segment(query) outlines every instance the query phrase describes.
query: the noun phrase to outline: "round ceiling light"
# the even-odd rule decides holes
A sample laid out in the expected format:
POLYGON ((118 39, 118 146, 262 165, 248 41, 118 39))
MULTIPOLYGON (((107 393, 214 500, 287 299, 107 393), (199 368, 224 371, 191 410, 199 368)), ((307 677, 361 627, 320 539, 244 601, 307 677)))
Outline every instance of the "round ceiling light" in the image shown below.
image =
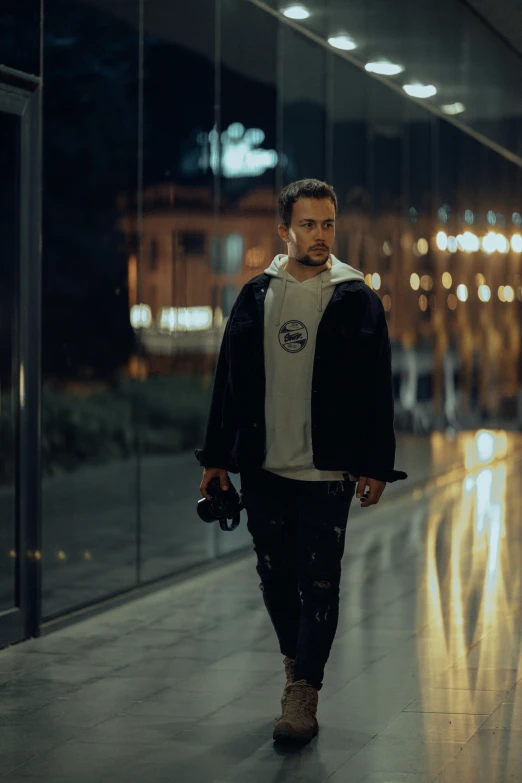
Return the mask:
POLYGON ((304 5, 300 4, 293 4, 282 10, 283 15, 291 19, 298 20, 302 20, 306 19, 310 17, 310 13, 304 5))
POLYGON ((341 35, 332 36, 328 38, 328 43, 332 46, 336 48, 341 50, 348 51, 356 49, 358 45, 348 36, 343 34, 341 35))
POLYGON ((428 98, 434 96, 437 92, 437 88, 433 85, 426 85, 419 83, 412 84, 407 84, 403 85, 403 89, 410 97, 421 98, 421 99, 428 98))
POLYGON ((379 60, 381 61, 368 62, 365 66, 365 70, 371 73, 375 73, 380 75, 391 76, 397 75, 405 70, 404 69, 403 65, 395 64, 385 60, 379 60))

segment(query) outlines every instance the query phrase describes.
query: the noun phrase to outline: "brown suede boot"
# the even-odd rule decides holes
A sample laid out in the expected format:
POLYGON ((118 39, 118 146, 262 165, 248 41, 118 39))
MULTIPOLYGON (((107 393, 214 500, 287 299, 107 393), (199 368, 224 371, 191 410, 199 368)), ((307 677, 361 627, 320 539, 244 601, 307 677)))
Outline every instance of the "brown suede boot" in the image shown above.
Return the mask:
POLYGON ((276 723, 273 734, 274 741, 290 741, 307 743, 317 735, 319 729, 316 717, 318 701, 318 691, 304 680, 299 680, 289 684, 285 690, 282 700, 283 714, 276 723))

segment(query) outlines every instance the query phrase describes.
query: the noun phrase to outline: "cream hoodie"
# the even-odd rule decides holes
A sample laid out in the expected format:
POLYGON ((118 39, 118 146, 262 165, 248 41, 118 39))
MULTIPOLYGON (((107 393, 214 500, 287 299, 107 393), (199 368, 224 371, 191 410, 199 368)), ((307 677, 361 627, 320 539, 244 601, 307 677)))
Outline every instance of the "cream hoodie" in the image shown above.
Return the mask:
POLYGON ((331 254, 328 269, 301 284, 284 268, 289 256, 278 254, 264 272, 273 277, 266 294, 264 313, 264 351, 266 382, 265 409, 267 454, 262 468, 285 477, 310 481, 334 481, 343 479, 343 466, 337 471, 320 471, 314 467, 312 457, 311 421, 311 389, 317 330, 324 311, 333 293, 336 284, 349 280, 364 280, 364 275, 331 254))

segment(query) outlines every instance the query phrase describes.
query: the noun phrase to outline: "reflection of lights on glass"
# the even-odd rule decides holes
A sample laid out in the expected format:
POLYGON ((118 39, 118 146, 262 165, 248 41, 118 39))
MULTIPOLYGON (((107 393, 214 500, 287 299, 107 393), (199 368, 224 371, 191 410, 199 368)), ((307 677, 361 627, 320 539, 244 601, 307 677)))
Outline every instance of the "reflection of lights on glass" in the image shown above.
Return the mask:
POLYGON ((427 275, 423 275, 420 280, 420 284, 423 289, 427 291, 431 290, 433 286, 433 281, 431 277, 427 275))
POLYGON ((385 295, 384 295, 382 300, 384 308, 386 312, 390 311, 391 307, 391 297, 387 294, 385 295))
POLYGON ((468 295, 468 290, 466 285, 464 284, 459 284, 457 288, 457 296, 460 301, 463 302, 467 301, 468 295))
POLYGON ((410 284, 412 289, 414 290, 418 290, 420 285, 420 279, 418 274, 416 273, 412 273, 410 277, 410 284))
POLYGON ((338 49, 348 51, 356 49, 357 45, 349 36, 345 35, 336 35, 328 38, 328 43, 332 46, 338 49))
POLYGON ((482 430, 476 434, 475 440, 478 458, 480 462, 487 462, 493 458, 495 451, 495 439, 492 433, 482 430))
POLYGON ((436 239, 437 247, 441 250, 443 251, 447 249, 448 245, 448 238, 445 232, 441 231, 437 233, 436 239))
POLYGON ((450 253, 456 253, 457 251, 457 241, 455 237, 453 236, 449 236, 447 242, 447 247, 450 253))
POLYGON ((506 286, 505 285, 503 294, 506 302, 510 303, 514 301, 515 294, 514 289, 510 286, 506 286))
POLYGON ((509 243, 505 236, 501 234, 497 234, 496 239, 496 248, 498 252, 504 253, 508 252, 509 248, 509 243))
POLYGON ((513 251, 518 252, 522 252, 522 237, 518 234, 516 234, 512 236, 511 243, 511 247, 513 251))
POLYGON ((393 251, 391 242, 387 241, 386 240, 383 244, 383 251, 386 256, 391 256, 393 251))
POLYGON ((296 20, 301 20, 309 18, 310 12, 301 4, 293 4, 284 9, 282 13, 288 18, 296 20))
POLYGON ((493 253, 497 248, 496 232, 490 232, 482 238, 482 247, 484 251, 489 254, 493 253))
POLYGON ((487 213, 487 222, 491 225, 495 225, 497 221, 496 213, 494 211, 490 210, 487 213))
POLYGON ((428 253, 429 248, 429 244, 425 238, 420 238, 417 243, 417 248, 420 255, 424 255, 428 253))
POLYGON ((441 106, 441 110, 448 115, 457 115, 463 113, 465 110, 465 105, 460 102, 456 102, 452 104, 446 104, 441 106))
POLYGON ((486 283, 486 279, 483 274, 479 273, 477 273, 475 277, 475 282, 477 286, 478 287, 486 283))
POLYGON ((188 330, 202 330, 210 328, 212 324, 212 308, 208 307, 189 307, 187 308, 161 308, 157 317, 159 326, 161 331, 173 332, 179 329, 188 330))
POLYGON ((372 283, 373 287, 375 290, 379 290, 381 285, 381 278, 379 274, 375 272, 372 276, 372 283))
POLYGON ((394 76, 404 71, 404 67, 401 65, 392 63, 385 60, 379 60, 381 61, 370 62, 365 65, 365 69, 369 72, 387 76, 394 76))
POLYGON ((427 309, 428 305, 427 297, 423 294, 419 296, 419 307, 424 313, 427 309))
POLYGON ((479 298, 482 302, 486 302, 490 301, 491 297, 491 291, 488 285, 481 285, 478 290, 478 294, 479 298))
POLYGON ((147 328, 151 326, 152 322, 152 315, 150 306, 143 304, 137 304, 132 307, 131 310, 130 318, 132 326, 136 329, 141 328, 147 328))
POLYGON ((465 222, 469 224, 473 224, 474 222, 474 215, 473 211, 468 209, 469 210, 465 210, 464 217, 465 222))
POLYGON ((447 298, 447 304, 449 309, 451 310, 455 310, 457 306, 457 298, 454 293, 450 293, 447 298))
POLYGON ((421 83, 412 83, 403 85, 403 90, 411 97, 422 99, 428 98, 433 96, 437 94, 437 88, 433 85, 425 85, 421 83))
POLYGON ((447 289, 451 288, 452 282, 452 277, 450 273, 448 272, 444 272, 442 276, 442 282, 443 286, 447 289))

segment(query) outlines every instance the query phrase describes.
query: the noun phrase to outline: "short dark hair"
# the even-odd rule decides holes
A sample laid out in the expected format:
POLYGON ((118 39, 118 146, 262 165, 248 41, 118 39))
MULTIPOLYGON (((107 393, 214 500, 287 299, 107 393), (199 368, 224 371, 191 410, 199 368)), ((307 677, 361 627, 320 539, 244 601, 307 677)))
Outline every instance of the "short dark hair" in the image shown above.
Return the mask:
POLYGON ((286 186, 281 193, 279 199, 279 213, 281 222, 286 228, 290 227, 293 209, 293 205, 298 199, 303 197, 320 199, 329 198, 333 201, 336 214, 338 210, 338 201, 333 187, 325 182, 315 179, 302 179, 286 186))

